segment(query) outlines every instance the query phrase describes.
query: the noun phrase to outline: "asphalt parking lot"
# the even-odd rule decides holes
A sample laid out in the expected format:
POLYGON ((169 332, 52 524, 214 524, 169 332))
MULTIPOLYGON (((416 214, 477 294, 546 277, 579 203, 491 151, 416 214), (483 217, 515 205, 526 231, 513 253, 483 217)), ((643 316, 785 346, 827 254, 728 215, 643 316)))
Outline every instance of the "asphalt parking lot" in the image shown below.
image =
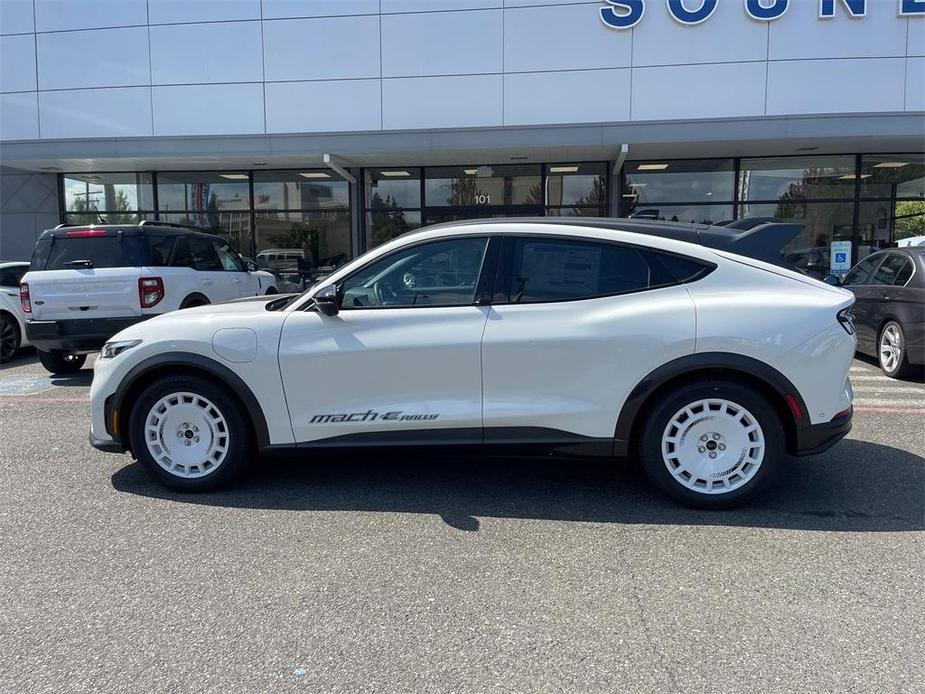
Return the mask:
POLYGON ((632 466, 550 461, 450 460, 428 456, 267 462, 232 490, 196 496, 174 494, 152 483, 129 457, 101 454, 87 445, 89 369, 74 377, 49 377, 28 352, 0 372, 0 691, 9 692, 386 692, 665 692, 922 691, 925 618, 922 568, 925 510, 925 384, 887 380, 870 362, 856 361, 852 371, 857 397, 854 429, 848 438, 820 457, 793 461, 775 490, 745 509, 719 513, 681 509, 652 492, 632 466))

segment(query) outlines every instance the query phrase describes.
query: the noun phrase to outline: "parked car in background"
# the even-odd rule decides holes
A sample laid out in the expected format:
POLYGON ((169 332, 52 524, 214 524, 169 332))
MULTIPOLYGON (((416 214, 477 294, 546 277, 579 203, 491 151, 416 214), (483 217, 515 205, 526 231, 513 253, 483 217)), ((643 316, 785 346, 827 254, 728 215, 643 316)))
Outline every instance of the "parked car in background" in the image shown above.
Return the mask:
POLYGON ((858 342, 858 351, 877 358, 884 373, 890 377, 901 378, 909 375, 914 367, 925 364, 925 247, 910 246, 883 250, 873 253, 854 266, 839 283, 837 279, 827 278, 830 283, 839 284, 855 294, 856 300, 853 310, 858 342))
POLYGON ((25 334, 25 324, 20 304, 19 289, 21 279, 29 268, 29 262, 0 262, 0 362, 6 362, 13 358, 20 348, 29 344, 25 334))
POLYGON ((254 299, 172 313, 125 329, 105 345, 93 369, 91 444, 110 453, 128 450, 163 484, 190 491, 215 488, 231 481, 261 450, 310 452, 350 447, 448 445, 515 453, 639 458, 654 484, 682 503, 713 509, 742 503, 766 487, 792 454, 807 455, 825 451, 851 429, 852 393, 847 376, 856 346, 848 309, 855 300, 851 293, 737 252, 771 253, 760 240, 776 236, 690 225, 638 221, 540 218, 459 222, 408 233, 351 262, 301 296, 254 299))
POLYGON ((821 247, 814 247, 796 250, 785 254, 786 259, 790 265, 799 271, 813 278, 821 280, 829 274, 830 270, 830 246, 823 246, 821 247))
POLYGON ((899 247, 916 246, 925 246, 925 236, 915 236, 911 237, 907 237, 896 241, 896 245, 899 247))
POLYGON ((26 334, 39 351, 40 362, 52 373, 65 373, 80 370, 89 352, 96 351, 114 334, 130 325, 170 311, 279 292, 273 275, 245 262, 222 238, 184 225, 144 221, 136 225, 62 226, 43 232, 36 245, 29 272, 23 277, 20 292, 21 305, 27 317, 26 334))

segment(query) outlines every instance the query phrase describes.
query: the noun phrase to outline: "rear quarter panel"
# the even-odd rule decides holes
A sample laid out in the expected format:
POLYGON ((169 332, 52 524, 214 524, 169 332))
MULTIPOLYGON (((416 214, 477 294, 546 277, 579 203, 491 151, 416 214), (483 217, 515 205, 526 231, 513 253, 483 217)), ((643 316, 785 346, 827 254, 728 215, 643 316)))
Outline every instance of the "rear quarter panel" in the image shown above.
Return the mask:
POLYGON ((820 284, 816 286, 734 261, 722 262, 716 272, 688 286, 697 310, 697 352, 733 352, 755 358, 772 366, 792 382, 805 402, 812 423, 826 422, 849 404, 845 395, 845 383, 857 342, 837 322, 836 313, 854 301, 852 293, 820 284))

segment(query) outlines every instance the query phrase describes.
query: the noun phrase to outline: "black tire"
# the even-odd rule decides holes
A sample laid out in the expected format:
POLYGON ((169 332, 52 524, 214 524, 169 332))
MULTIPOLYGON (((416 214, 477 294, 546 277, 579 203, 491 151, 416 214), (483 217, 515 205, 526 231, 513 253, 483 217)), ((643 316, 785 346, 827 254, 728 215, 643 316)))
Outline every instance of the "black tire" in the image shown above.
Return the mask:
MULTIPOLYGON (((227 485, 240 476, 253 458, 255 446, 251 424, 244 410, 232 393, 216 381, 197 376, 174 376, 156 381, 145 389, 133 403, 129 417, 129 446, 134 456, 154 479, 175 490, 187 492, 201 492, 213 490, 227 485), (152 453, 146 440, 146 421, 152 414, 152 408, 163 399, 175 393, 189 393, 206 399, 225 421, 224 429, 213 430, 210 435, 219 441, 224 436, 227 447, 224 457, 211 471, 200 469, 203 475, 195 477, 186 477, 170 472, 159 464, 152 453)), ((159 430, 170 430, 169 439, 165 432, 162 437, 168 458, 172 453, 166 442, 173 446, 173 420, 165 420, 159 430)), ((211 439, 206 439, 203 449, 208 450, 211 439)), ((184 441, 178 430, 177 441, 184 441)))
POLYGON ((21 336, 18 324, 14 317, 6 313, 0 313, 0 363, 6 363, 14 358, 21 345, 21 336))
POLYGON ((269 296, 278 294, 278 290, 275 287, 271 286, 266 290, 265 295, 269 296))
POLYGON ((70 374, 77 373, 83 366, 86 360, 86 354, 80 354, 74 355, 64 351, 46 351, 38 350, 39 359, 44 368, 53 374, 70 374))
POLYGON ((877 336, 876 353, 879 365, 883 373, 889 377, 899 379, 905 378, 912 374, 912 366, 908 359, 904 330, 899 322, 890 319, 881 329, 877 336), (891 363, 886 361, 886 357, 882 343, 889 330, 895 337, 894 346, 896 351, 895 360, 891 363))
MULTIPOLYGON (((638 442, 638 451, 643 468, 651 481, 670 497, 687 506, 704 509, 721 509, 734 507, 742 504, 764 491, 772 482, 781 469, 786 458, 786 437, 779 415, 763 395, 746 385, 723 379, 688 382, 658 398, 646 415, 638 442), (662 451, 662 440, 670 421, 685 407, 709 398, 726 400, 750 413, 760 427, 764 442, 763 458, 750 477, 746 476, 751 467, 744 468, 739 480, 732 478, 728 490, 713 494, 695 490, 679 480, 686 479, 689 483, 706 489, 707 482, 683 471, 678 461, 672 460, 675 472, 671 472, 662 451)), ((709 420, 713 419, 706 410, 695 411, 695 415, 705 414, 692 421, 691 430, 678 430, 683 444, 685 433, 692 433, 695 427, 709 429, 709 420)), ((717 452, 718 466, 723 466, 722 457, 726 454, 713 448, 707 455, 717 452)), ((740 458, 730 457, 724 465, 739 464, 740 458)), ((708 436, 704 446, 717 446, 708 436)), ((739 446, 730 450, 746 450, 739 446)), ((699 439, 693 443, 699 449, 699 439)))

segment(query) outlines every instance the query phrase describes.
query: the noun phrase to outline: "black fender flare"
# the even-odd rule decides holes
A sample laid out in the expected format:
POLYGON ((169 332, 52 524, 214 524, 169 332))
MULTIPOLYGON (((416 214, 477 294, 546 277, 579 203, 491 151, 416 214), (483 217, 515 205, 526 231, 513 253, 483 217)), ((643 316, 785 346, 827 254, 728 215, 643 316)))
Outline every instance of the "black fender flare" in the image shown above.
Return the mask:
POLYGON ((614 437, 614 454, 620 456, 627 456, 634 427, 649 396, 668 382, 685 375, 712 369, 719 369, 743 372, 761 381, 780 396, 781 401, 787 402, 788 395, 794 397, 803 416, 798 420, 791 414, 791 420, 797 430, 809 425, 808 411, 800 393, 789 379, 773 367, 754 358, 739 354, 720 352, 705 352, 682 356, 657 367, 640 381, 625 400, 618 417, 614 437))
POLYGON ((210 299, 206 295, 199 292, 193 292, 188 295, 181 301, 179 305, 179 309, 190 307, 185 305, 189 301, 193 300, 202 301, 202 304, 196 304, 199 305, 208 305, 212 303, 210 299))
MULTIPOLYGON (((111 420, 111 411, 119 412, 121 420, 126 397, 143 377, 153 371, 167 367, 188 367, 204 372, 218 380, 233 391, 245 407, 253 426, 258 448, 263 450, 269 446, 269 437, 266 418, 257 398, 246 383, 228 367, 210 358, 195 353, 177 352, 167 352, 146 358, 131 369, 122 380, 116 391, 107 401, 106 416, 107 428, 111 420)), ((120 432, 126 430, 121 425, 120 432)))

